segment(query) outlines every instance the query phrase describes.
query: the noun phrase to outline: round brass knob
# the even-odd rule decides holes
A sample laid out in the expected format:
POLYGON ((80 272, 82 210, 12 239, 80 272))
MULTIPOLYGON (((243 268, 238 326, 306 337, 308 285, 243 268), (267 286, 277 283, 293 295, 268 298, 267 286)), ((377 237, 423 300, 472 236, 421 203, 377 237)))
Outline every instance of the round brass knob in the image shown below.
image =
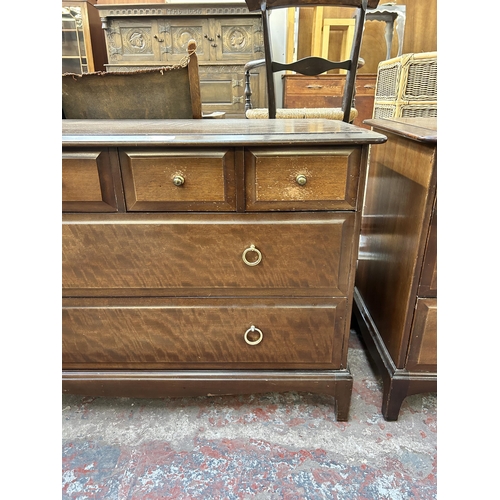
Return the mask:
POLYGON ((183 177, 181 175, 177 175, 173 177, 173 184, 176 186, 181 186, 183 185, 185 181, 183 177))
POLYGON ((244 337, 245 342, 250 345, 256 345, 260 343, 262 341, 263 337, 263 332, 259 329, 253 325, 245 332, 244 337), (249 333, 255 333, 253 332, 257 332, 258 336, 255 340, 250 340, 249 335, 249 333))
POLYGON ((261 261, 262 259, 262 255, 260 251, 252 244, 249 248, 245 249, 242 255, 242 259, 246 265, 250 266, 254 266, 258 265, 261 261), (253 261, 249 261, 246 257, 249 252, 255 252, 257 255, 257 259, 253 261))
POLYGON ((302 186, 306 184, 307 180, 307 177, 305 175, 301 174, 299 175, 297 175, 296 180, 297 183, 302 186))

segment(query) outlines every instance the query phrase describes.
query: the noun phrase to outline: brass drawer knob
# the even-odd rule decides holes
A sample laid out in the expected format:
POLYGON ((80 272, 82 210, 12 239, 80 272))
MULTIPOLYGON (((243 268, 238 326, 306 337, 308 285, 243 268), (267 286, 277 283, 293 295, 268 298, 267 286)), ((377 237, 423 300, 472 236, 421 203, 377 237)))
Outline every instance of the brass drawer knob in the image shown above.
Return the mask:
POLYGON ((262 255, 260 251, 252 244, 249 248, 245 249, 242 255, 242 259, 245 264, 249 266, 254 266, 258 265, 261 261, 262 259, 262 255), (252 261, 247 260, 247 255, 249 252, 253 252, 257 254, 257 259, 252 261))
POLYGON ((173 184, 176 186, 181 186, 183 185, 185 181, 183 177, 181 175, 177 175, 173 177, 173 184))
POLYGON ((250 345, 256 345, 260 343, 262 341, 263 337, 263 332, 259 329, 253 325, 245 332, 244 337, 245 342, 250 345), (257 336, 253 335, 257 332, 257 336), (249 334, 252 334, 250 339, 249 334), (256 338, 252 341, 251 338, 256 338))
POLYGON ((301 174, 296 176, 296 181, 299 185, 304 186, 307 182, 307 178, 305 175, 301 174))

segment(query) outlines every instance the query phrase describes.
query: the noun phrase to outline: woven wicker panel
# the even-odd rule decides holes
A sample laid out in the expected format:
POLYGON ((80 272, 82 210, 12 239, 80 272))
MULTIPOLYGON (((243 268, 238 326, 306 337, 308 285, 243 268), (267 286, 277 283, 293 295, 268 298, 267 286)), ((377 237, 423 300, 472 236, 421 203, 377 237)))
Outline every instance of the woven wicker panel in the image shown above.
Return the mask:
POLYGON ((417 105, 402 105, 400 108, 400 117, 437 117, 437 105, 429 105, 425 106, 417 105))
POLYGON ((396 100, 397 94, 398 84, 401 72, 401 61, 397 61, 385 66, 380 65, 379 68, 377 78, 375 94, 375 99, 380 100, 396 100))
POLYGON ((437 58, 431 58, 429 59, 415 59, 408 62, 408 65, 403 72, 403 77, 406 81, 402 80, 402 89, 403 87, 402 99, 412 101, 418 100, 427 101, 437 101, 437 58))
POLYGON ((381 62, 378 66, 373 118, 415 117, 437 117, 437 52, 427 52, 429 53, 407 54, 381 62))
POLYGON ((395 116, 396 109, 396 105, 377 105, 374 107, 373 118, 391 118, 395 116))

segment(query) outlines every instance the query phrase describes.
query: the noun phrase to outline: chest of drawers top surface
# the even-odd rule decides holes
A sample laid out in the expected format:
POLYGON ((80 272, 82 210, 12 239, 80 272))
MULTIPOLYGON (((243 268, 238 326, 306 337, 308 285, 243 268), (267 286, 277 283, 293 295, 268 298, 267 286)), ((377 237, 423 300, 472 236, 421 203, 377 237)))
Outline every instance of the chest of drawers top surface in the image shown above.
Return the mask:
POLYGON ((365 121, 365 124, 372 126, 374 129, 387 132, 419 142, 432 143, 437 143, 437 118, 429 117, 421 117, 409 118, 400 117, 389 119, 370 119, 365 121))
POLYGON ((261 145, 327 145, 384 143, 386 139, 385 135, 338 121, 317 119, 265 120, 254 121, 241 119, 207 120, 62 120, 62 146, 85 145, 117 145, 126 144, 167 146, 234 145, 261 145))

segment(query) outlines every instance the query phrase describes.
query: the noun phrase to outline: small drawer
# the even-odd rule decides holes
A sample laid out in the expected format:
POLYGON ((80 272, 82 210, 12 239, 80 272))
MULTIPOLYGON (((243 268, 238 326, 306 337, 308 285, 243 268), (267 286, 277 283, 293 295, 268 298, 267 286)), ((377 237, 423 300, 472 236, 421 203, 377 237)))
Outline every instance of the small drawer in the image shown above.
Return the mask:
POLYGON ((235 167, 234 152, 230 149, 201 149, 196 151, 183 149, 170 149, 166 150, 150 149, 133 149, 129 150, 123 149, 119 152, 122 171, 127 211, 236 211, 235 167))
POLYGON ((78 150, 64 148, 62 155, 62 212, 116 212, 124 206, 121 185, 118 161, 116 153, 107 149, 90 149, 78 150))
POLYGON ((63 369, 195 369, 228 368, 239 369, 256 368, 337 369, 345 367, 344 339, 348 322, 346 320, 347 298, 303 299, 158 299, 107 298, 103 299, 63 299, 62 340, 63 369))
POLYGON ((274 210, 292 211, 299 210, 354 210, 357 206, 358 187, 360 171, 360 150, 355 148, 321 148, 287 151, 283 149, 277 150, 269 148, 248 148, 245 153, 246 206, 247 211, 274 210))
POLYGON ((315 95, 327 96, 328 95, 342 95, 344 86, 345 78, 333 78, 311 77, 297 77, 295 78, 291 78, 287 81, 286 90, 287 94, 296 94, 305 97, 315 95))
POLYGON ((300 292, 300 296, 347 296, 352 286, 350 270, 353 264, 355 213, 350 212, 283 214, 279 213, 255 214, 115 214, 96 218, 90 215, 67 215, 63 217, 62 240, 63 293, 67 296, 250 296, 291 296, 300 292))
POLYGON ((431 216, 430 227, 427 243, 424 254, 421 277, 418 292, 419 297, 437 298, 437 283, 438 279, 437 274, 437 207, 435 207, 431 216))
POLYGON ((433 298, 427 298, 423 299, 419 298, 416 304, 406 365, 406 369, 410 371, 423 372, 437 372, 437 299, 433 298))

